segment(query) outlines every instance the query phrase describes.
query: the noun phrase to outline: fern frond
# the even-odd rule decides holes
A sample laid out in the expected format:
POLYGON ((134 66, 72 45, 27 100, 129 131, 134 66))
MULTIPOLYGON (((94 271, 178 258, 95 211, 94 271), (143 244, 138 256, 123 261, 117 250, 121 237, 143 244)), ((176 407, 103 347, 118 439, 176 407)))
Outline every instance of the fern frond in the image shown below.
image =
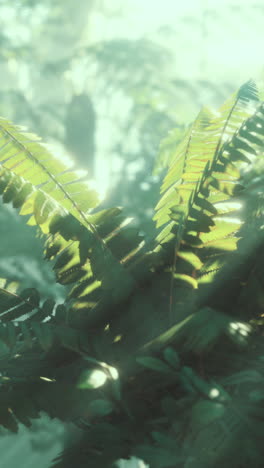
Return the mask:
MULTIPOLYGON (((79 182, 76 175, 71 171, 67 171, 64 166, 53 157, 33 136, 26 134, 3 118, 0 122, 0 136, 4 142, 0 150, 1 171, 0 176, 0 192, 5 203, 12 202, 15 208, 20 208, 20 215, 31 215, 28 224, 37 224, 48 237, 46 258, 57 258, 55 266, 58 281, 64 284, 75 283, 83 281, 83 285, 86 293, 82 292, 83 298, 90 288, 90 283, 98 285, 99 281, 108 299, 114 301, 129 294, 133 283, 133 279, 127 269, 126 265, 140 249, 142 239, 138 236, 133 228, 127 227, 124 218, 119 216, 121 211, 117 209, 105 210, 92 215, 88 212, 97 202, 94 192, 84 183, 79 182), (85 282, 88 278, 89 288, 85 282), (122 283, 124 288, 119 288, 122 283)), ((98 302, 90 301, 94 306, 98 302)))
MULTIPOLYGON (((165 193, 156 207, 157 212, 153 219, 157 221, 157 228, 169 220, 169 209, 177 203, 177 198, 180 198, 180 204, 186 203, 199 179, 201 174, 208 163, 219 157, 219 151, 224 142, 230 139, 240 124, 254 113, 256 106, 256 98, 257 92, 254 83, 250 81, 229 99, 219 111, 220 117, 215 116, 212 118, 210 113, 206 109, 202 109, 195 121, 177 148, 175 153, 172 151, 171 158, 168 172, 164 179, 161 189, 161 193, 165 193), (253 99, 254 105, 250 105, 253 99)), ((231 164, 226 170, 235 169, 231 164)))
POLYGON ((45 351, 51 349, 55 342, 66 348, 82 354, 84 349, 81 345, 81 331, 73 328, 69 324, 70 320, 68 320, 69 312, 65 306, 61 305, 56 306, 54 301, 50 299, 45 300, 42 304, 40 301, 40 296, 37 290, 32 288, 24 290, 18 293, 8 287, 0 289, 0 308, 1 306, 0 340, 12 354, 24 352, 34 346, 38 345, 45 351))
MULTIPOLYGON (((238 233, 243 221, 240 214, 241 204, 236 203, 235 195, 239 188, 239 170, 241 161, 252 161, 263 146, 263 129, 260 123, 262 109, 262 105, 256 108, 256 90, 254 84, 250 82, 245 85, 225 104, 221 110, 220 116, 211 120, 210 124, 203 128, 202 123, 202 114, 199 115, 184 144, 184 151, 175 155, 161 190, 165 192, 156 208, 157 212, 154 217, 158 226, 167 224, 156 238, 157 244, 164 244, 172 242, 179 229, 179 218, 184 214, 186 221, 183 235, 181 234, 181 250, 196 253, 201 261, 200 269, 204 262, 208 262, 208 255, 234 250, 239 239, 238 233), (257 126, 259 132, 254 132, 257 126)), ((194 268, 190 265, 189 272, 183 269, 181 264, 177 263, 176 274, 175 278, 184 280, 193 285, 196 284, 196 279, 199 274, 199 268, 194 268)), ((206 271, 206 267, 202 267, 202 271, 206 271)))
POLYGON ((74 214, 80 222, 86 223, 85 216, 87 212, 98 204, 98 199, 95 191, 90 189, 85 183, 79 181, 73 171, 67 169, 65 165, 55 159, 43 144, 40 143, 40 139, 33 134, 25 133, 21 129, 2 117, 0 120, 0 162, 2 167, 23 178, 33 185, 48 194, 69 212, 74 214))

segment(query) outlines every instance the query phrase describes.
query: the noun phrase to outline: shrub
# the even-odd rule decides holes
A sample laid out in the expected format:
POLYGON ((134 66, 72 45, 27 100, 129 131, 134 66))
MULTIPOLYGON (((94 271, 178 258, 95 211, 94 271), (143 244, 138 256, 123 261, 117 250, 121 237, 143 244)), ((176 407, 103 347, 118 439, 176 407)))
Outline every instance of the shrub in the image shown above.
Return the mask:
POLYGON ((30 225, 37 225, 46 237, 44 258, 52 262, 57 281, 68 288, 64 304, 57 304, 51 299, 42 300, 38 291, 33 288, 22 290, 3 279, 0 291, 1 324, 0 328, 1 352, 0 424, 16 433, 19 422, 27 426, 44 411, 50 416, 74 423, 83 429, 83 436, 55 460, 53 467, 112 467, 118 459, 138 456, 152 467, 229 467, 263 466, 263 341, 261 337, 263 326, 263 214, 262 167, 264 127, 264 104, 254 83, 250 81, 241 87, 215 114, 204 108, 179 140, 178 132, 173 132, 163 141, 158 165, 167 164, 168 169, 161 188, 161 197, 154 216, 158 232, 146 243, 135 227, 129 224, 119 207, 100 210, 96 194, 77 175, 55 159, 37 139, 4 119, 0 119, 0 191, 3 203, 11 203, 30 225))

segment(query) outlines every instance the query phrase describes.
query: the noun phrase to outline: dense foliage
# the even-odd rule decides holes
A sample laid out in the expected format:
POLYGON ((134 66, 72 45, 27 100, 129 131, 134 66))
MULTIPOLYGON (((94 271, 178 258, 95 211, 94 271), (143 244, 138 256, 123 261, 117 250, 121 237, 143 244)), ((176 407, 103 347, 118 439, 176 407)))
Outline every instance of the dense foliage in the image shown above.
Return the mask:
POLYGON ((83 430, 82 437, 55 460, 53 467, 111 467, 119 459, 137 455, 152 467, 231 467, 262 466, 263 454, 263 333, 263 270, 262 266, 263 226, 263 174, 264 104, 254 83, 250 81, 243 86, 215 114, 203 108, 197 118, 181 135, 178 128, 163 141, 157 167, 168 165, 154 219, 157 227, 154 237, 145 242, 137 227, 123 215, 120 208, 100 209, 96 195, 89 185, 52 156, 39 140, 3 118, 0 122, 0 191, 3 203, 11 203, 30 225, 37 225, 45 237, 45 259, 52 263, 58 283, 66 286, 67 298, 63 304, 56 304, 53 298, 43 300, 35 288, 21 289, 18 284, 2 279, 0 293, 0 349, 1 355, 0 424, 15 433, 19 422, 29 427, 41 410, 61 420, 73 422, 83 430))

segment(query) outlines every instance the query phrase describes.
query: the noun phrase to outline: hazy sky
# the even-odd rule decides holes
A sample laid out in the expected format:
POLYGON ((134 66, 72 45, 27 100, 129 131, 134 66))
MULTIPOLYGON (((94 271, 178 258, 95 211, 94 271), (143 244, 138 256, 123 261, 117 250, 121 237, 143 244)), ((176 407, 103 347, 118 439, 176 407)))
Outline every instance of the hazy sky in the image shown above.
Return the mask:
POLYGON ((103 2, 104 9, 110 14, 107 19, 98 11, 92 21, 95 38, 103 35, 107 38, 120 37, 135 39, 143 36, 164 43, 168 46, 168 42, 173 53, 178 77, 180 73, 183 78, 202 78, 209 73, 215 82, 224 80, 228 74, 238 85, 249 78, 257 76, 264 69, 260 53, 264 46, 263 24, 264 12, 264 4, 263 0, 202 0, 187 0, 183 2, 175 0, 108 0, 103 2))

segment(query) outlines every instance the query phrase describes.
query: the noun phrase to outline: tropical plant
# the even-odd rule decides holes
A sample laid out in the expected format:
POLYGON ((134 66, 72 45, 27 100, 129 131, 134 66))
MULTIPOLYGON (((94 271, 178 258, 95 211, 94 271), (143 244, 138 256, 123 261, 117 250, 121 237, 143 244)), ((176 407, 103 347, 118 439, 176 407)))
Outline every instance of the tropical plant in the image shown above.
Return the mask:
POLYGON ((137 456, 153 467, 231 467, 262 466, 264 453, 262 439, 264 426, 263 317, 263 198, 261 188, 264 133, 264 105, 255 84, 251 81, 241 87, 215 114, 204 108, 180 140, 178 132, 171 132, 161 146, 158 166, 168 165, 154 219, 158 229, 151 241, 145 242, 135 226, 126 219, 119 208, 100 209, 96 195, 78 176, 53 157, 39 140, 4 119, 0 119, 0 190, 3 202, 12 204, 30 225, 37 225, 46 237, 45 258, 52 262, 57 281, 68 288, 64 304, 57 304, 51 299, 42 300, 34 287, 23 290, 3 278, 0 293, 1 324, 0 328, 1 352, 0 425, 16 433, 19 422, 27 426, 44 411, 50 416, 74 423, 82 429, 82 437, 54 461, 53 467, 111 467, 120 459, 137 456))

